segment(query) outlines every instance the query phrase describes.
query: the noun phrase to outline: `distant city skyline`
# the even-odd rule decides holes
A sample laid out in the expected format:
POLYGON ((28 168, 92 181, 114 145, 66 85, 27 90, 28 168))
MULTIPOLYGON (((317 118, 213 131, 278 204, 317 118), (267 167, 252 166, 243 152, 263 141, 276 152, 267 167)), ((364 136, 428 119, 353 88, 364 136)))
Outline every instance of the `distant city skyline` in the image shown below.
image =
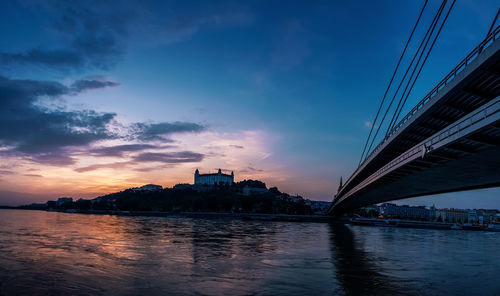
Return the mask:
MULTIPOLYGON (((192 182, 195 169, 205 172, 220 168, 234 171, 235 180, 258 179, 285 192, 316 200, 331 201, 338 187, 340 177, 346 180, 355 169, 381 96, 423 2, 395 1, 356 3, 340 1, 292 2, 198 1, 167 2, 145 1, 87 3, 83 1, 11 1, 0 4, 0 199, 0 205, 18 205, 66 196, 88 198, 150 183, 171 187, 176 184, 192 182)), ((405 107, 410 108, 421 98, 476 45, 484 38, 498 7, 498 1, 458 1, 405 107)), ((401 204, 464 208, 499 208, 500 189, 486 189, 395 201, 401 204)), ((431 2, 423 20, 428 22, 439 3, 431 2)))

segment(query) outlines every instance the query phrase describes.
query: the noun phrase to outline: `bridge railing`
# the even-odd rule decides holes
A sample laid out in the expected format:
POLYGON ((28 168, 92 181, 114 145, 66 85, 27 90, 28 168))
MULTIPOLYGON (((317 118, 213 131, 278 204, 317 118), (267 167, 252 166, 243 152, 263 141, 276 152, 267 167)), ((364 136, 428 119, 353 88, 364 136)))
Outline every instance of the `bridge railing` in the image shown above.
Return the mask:
POLYGON ((475 60, 484 49, 489 47, 496 40, 500 38, 500 26, 497 26, 493 32, 492 32, 477 46, 441 81, 410 111, 406 115, 403 119, 396 124, 387 135, 372 151, 359 166, 360 167, 372 157, 381 147, 385 143, 394 135, 426 104, 442 89, 447 85, 474 60, 475 60))
POLYGON ((463 118, 452 124, 443 130, 434 134, 429 138, 415 145, 404 153, 391 161, 361 182, 340 198, 336 198, 333 202, 331 208, 332 208, 341 201, 345 200, 350 194, 359 190, 397 168, 417 158, 424 158, 427 152, 432 153, 433 150, 442 147, 467 133, 471 133, 468 130, 479 123, 483 122, 483 126, 498 119, 500 110, 500 97, 497 98, 472 112, 463 118))

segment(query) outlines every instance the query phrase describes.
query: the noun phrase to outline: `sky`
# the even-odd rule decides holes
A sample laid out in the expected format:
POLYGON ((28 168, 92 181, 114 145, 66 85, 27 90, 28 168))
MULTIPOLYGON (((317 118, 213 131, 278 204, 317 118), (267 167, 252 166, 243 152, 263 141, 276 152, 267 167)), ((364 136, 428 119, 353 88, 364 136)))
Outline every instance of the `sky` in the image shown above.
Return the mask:
MULTIPOLYGON (((342 176, 345 181, 356 168, 377 107, 424 1, 90 1, 2 1, 0 14, 0 204, 14 205, 44 201, 62 196, 88 198, 150 183, 170 187, 178 183, 192 183, 194 170, 212 172, 219 168, 235 172, 235 180, 258 179, 285 192, 317 200, 331 200, 342 176)), ((407 112, 485 37, 498 7, 498 1, 458 0, 455 5, 403 111, 407 112)), ((404 200, 406 204, 435 204, 442 207, 500 207, 500 189, 489 189, 404 200)), ((430 0, 415 35, 418 42, 441 2, 430 0)), ((419 44, 413 41, 408 49, 413 52, 419 44)))

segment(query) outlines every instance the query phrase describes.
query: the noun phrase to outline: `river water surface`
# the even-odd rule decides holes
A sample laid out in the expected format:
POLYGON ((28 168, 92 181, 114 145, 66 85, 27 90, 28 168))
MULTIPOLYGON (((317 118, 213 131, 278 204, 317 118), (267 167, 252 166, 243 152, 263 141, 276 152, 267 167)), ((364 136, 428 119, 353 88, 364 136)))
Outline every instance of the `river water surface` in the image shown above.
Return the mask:
POLYGON ((244 221, 236 219, 203 219, 148 217, 127 217, 16 210, 0 210, 0 295, 182 295, 186 294, 211 295, 368 295, 372 294, 383 295, 500 295, 500 233, 350 226, 340 224, 268 222, 244 221))

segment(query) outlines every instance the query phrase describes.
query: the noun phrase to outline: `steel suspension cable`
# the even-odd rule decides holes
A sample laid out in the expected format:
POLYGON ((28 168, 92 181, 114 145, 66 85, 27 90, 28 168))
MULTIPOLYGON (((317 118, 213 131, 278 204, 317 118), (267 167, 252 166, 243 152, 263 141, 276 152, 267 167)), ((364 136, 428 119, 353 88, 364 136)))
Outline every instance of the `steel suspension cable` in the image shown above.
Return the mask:
POLYGON ((398 87, 389 104, 378 127, 374 137, 373 137, 368 149, 366 153, 369 153, 384 121, 396 97, 398 92, 404 81, 416 58, 419 54, 423 44, 430 38, 429 32, 430 33, 436 25, 438 20, 442 13, 443 9, 446 4, 447 0, 443 0, 441 5, 433 19, 416 52, 415 53, 413 58, 398 86, 398 87))
POLYGON ((486 36, 488 36, 492 31, 497 20, 500 13, 500 8, 499 8, 495 17, 494 18, 494 19, 490 27, 486 36))
POLYGON ((390 122, 387 129, 384 138, 388 135, 395 120, 396 115, 401 106, 402 109, 402 103, 404 99, 410 85, 412 81, 413 77, 417 71, 418 66, 419 67, 421 59, 423 56, 426 50, 428 44, 430 40, 431 39, 438 22, 441 15, 444 10, 444 6, 442 11, 441 9, 440 14, 429 35, 421 52, 417 62, 414 67, 409 79, 408 80, 406 84, 405 88, 399 100, 390 122))
POLYGON ((422 15, 428 2, 428 0, 426 0, 422 8, 415 24, 414 25, 410 35, 406 43, 402 53, 398 61, 389 83, 385 91, 385 92, 378 109, 374 120, 371 127, 370 132, 364 146, 360 161, 358 165, 360 165, 366 150, 369 141, 373 131, 374 126, 375 126, 382 107, 385 101, 386 97, 394 79, 402 60, 410 42, 419 23, 422 15))
POLYGON ((387 136, 395 125, 408 98, 416 82, 425 64, 430 53, 431 52, 436 41, 439 36, 442 29, 454 5, 456 0, 453 0, 452 4, 451 4, 445 17, 442 22, 434 39, 422 63, 414 80, 413 81, 411 86, 401 106, 398 111, 396 116, 394 119, 392 127, 390 125, 387 131, 386 136, 387 136))

